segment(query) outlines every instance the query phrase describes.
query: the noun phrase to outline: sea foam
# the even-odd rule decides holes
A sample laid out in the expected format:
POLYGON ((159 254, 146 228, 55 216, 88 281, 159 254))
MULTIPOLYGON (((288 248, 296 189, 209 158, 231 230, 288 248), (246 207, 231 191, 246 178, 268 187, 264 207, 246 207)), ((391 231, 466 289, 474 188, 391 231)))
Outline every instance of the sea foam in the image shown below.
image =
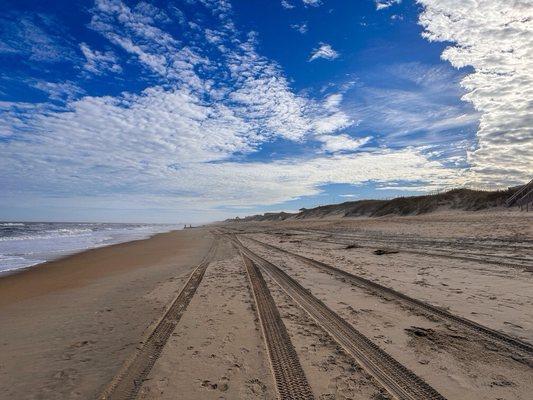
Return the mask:
POLYGON ((88 249, 118 243, 146 238, 158 233, 181 228, 181 225, 137 224, 91 223, 57 223, 35 222, 0 222, 0 273, 28 267, 66 255, 88 249))

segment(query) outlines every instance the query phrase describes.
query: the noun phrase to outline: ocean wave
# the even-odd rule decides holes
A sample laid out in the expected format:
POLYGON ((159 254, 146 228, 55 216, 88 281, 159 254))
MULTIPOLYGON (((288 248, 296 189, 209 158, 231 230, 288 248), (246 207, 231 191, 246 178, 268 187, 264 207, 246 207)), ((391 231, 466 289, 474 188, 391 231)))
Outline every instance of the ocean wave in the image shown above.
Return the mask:
POLYGON ((82 233, 82 232, 78 233, 72 232, 53 232, 53 231, 46 234, 32 234, 20 235, 14 236, 0 237, 0 242, 5 241, 43 240, 52 239, 67 238, 71 237, 73 238, 77 237, 90 236, 90 231, 82 233))
POLYGON ((22 268, 53 259, 63 255, 84 250, 132 240, 147 238, 154 234, 179 228, 175 225, 112 224, 70 223, 18 223, 18 225, 4 226, 0 233, 0 272, 22 268))
POLYGON ((46 231, 46 232, 51 233, 56 233, 70 235, 74 235, 82 233, 86 233, 98 231, 104 229, 96 229, 82 228, 78 228, 72 229, 65 228, 61 229, 54 229, 46 231))
POLYGON ((18 256, 12 256, 8 255, 0 254, 0 273, 4 273, 13 271, 28 267, 45 262, 47 260, 39 259, 29 259, 24 257, 18 256))

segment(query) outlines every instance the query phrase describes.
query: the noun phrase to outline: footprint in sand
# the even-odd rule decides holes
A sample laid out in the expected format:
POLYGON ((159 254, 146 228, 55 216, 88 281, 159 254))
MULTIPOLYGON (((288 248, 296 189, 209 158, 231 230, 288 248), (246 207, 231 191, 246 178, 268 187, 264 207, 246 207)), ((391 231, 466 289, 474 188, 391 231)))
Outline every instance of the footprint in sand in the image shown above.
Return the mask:
POLYGON ((504 321, 504 324, 508 325, 514 328, 521 329, 523 330, 524 328, 522 326, 506 321, 504 321))
POLYGON ((266 394, 267 387, 266 386, 263 382, 258 379, 254 379, 247 381, 245 384, 248 394, 247 398, 265 398, 266 394))

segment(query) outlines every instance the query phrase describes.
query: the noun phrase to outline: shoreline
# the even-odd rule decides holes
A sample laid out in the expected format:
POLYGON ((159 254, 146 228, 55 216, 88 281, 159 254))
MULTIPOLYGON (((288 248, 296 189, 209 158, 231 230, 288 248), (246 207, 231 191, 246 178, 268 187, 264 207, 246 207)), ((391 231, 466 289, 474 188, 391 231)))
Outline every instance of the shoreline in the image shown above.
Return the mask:
MULTIPOLYGON (((121 238, 117 236, 109 238, 103 241, 90 244, 86 247, 67 249, 60 249, 48 251, 48 253, 43 253, 43 260, 36 260, 36 262, 28 265, 20 266, 16 266, 12 268, 0 270, 0 278, 21 272, 22 272, 28 269, 38 267, 48 263, 56 261, 87 251, 130 242, 150 239, 157 235, 180 230, 176 226, 171 229, 164 231, 146 233, 148 234, 145 236, 137 237, 133 236, 129 238, 121 238)), ((33 239, 15 239, 12 240, 28 241, 31 246, 31 244, 33 239)), ((67 236, 65 237, 59 237, 59 239, 71 239, 67 236)), ((29 262, 31 258, 23 258, 29 262)), ((127 232, 132 234, 134 232, 127 232)))
POLYGON ((34 268, 45 266, 48 264, 67 259, 70 257, 76 256, 91 251, 110 247, 125 244, 144 241, 157 237, 157 236, 181 231, 177 229, 174 229, 169 231, 163 232, 155 233, 146 238, 134 239, 121 242, 105 244, 99 246, 77 250, 68 253, 46 261, 38 262, 34 264, 22 267, 5 270, 0 271, 0 280, 5 277, 15 275, 26 272, 34 268))
MULTIPOLYGON (((87 279, 91 279, 98 275, 99 270, 87 271, 86 269, 78 270, 72 268, 72 264, 84 263, 87 259, 91 260, 103 254, 108 254, 112 259, 115 253, 120 252, 125 249, 136 248, 150 243, 152 240, 165 237, 180 232, 179 229, 167 232, 157 233, 148 238, 138 239, 117 243, 87 249, 30 266, 5 272, 7 274, 0 274, 0 307, 7 301, 5 294, 11 292, 13 300, 20 298, 20 293, 16 293, 11 284, 10 280, 16 283, 17 288, 24 290, 24 283, 20 284, 17 280, 28 280, 35 281, 44 276, 47 280, 47 284, 42 286, 35 287, 32 293, 35 297, 53 287, 59 289, 71 285, 81 284, 87 279), (77 274, 79 282, 70 282, 66 285, 62 276, 63 273, 77 274), (45 276, 49 274, 55 274, 56 281, 52 282, 45 276)), ((106 273, 115 273, 137 267, 134 262, 130 265, 122 263, 118 268, 114 268, 106 273)))

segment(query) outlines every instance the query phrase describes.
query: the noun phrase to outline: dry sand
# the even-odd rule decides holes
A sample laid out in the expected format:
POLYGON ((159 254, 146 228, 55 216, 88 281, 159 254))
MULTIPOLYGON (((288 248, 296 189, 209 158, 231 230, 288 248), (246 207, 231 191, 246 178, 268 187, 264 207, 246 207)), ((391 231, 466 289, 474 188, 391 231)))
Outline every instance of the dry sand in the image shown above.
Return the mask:
POLYGON ((450 330, 445 323, 433 321, 424 316, 403 308, 394 302, 364 290, 342 282, 332 276, 296 262, 286 256, 275 255, 257 245, 247 243, 252 249, 276 263, 317 297, 375 343, 430 384, 447 398, 454 399, 505 398, 527 399, 530 389, 530 385, 519 385, 531 378, 531 367, 516 361, 506 355, 487 350, 484 343, 476 341, 469 333, 459 329, 450 330), (498 384, 506 381, 505 385, 498 384))
POLYGON ((274 385, 259 328, 253 309, 249 290, 241 258, 226 240, 220 245, 216 258, 207 269, 205 276, 187 310, 159 358, 142 390, 140 398, 147 399, 274 399, 274 385))
MULTIPOLYGON (((533 386, 533 362, 454 325, 431 318, 390 299, 358 287, 280 253, 262 247, 248 238, 255 238, 338 267, 526 341, 533 342, 532 214, 507 212, 457 213, 447 212, 414 217, 302 220, 264 223, 226 224, 225 228, 241 230, 243 244, 274 263, 363 334, 449 399, 529 399, 533 386), (375 255, 373 250, 386 247, 398 247, 399 253, 375 255), (511 264, 520 259, 521 265, 500 265, 493 260, 510 260, 511 264)), ((206 229, 195 229, 155 236, 151 239, 93 250, 0 279, 0 344, 2 348, 0 383, 8 398, 62 399, 95 398, 136 348, 176 296, 191 271, 207 252, 214 235, 206 229)), ((195 294, 140 388, 138 399, 276 399, 276 387, 242 258, 226 236, 221 242, 195 294)), ((316 399, 390 399, 383 387, 370 376, 266 274, 265 279, 316 399)))

